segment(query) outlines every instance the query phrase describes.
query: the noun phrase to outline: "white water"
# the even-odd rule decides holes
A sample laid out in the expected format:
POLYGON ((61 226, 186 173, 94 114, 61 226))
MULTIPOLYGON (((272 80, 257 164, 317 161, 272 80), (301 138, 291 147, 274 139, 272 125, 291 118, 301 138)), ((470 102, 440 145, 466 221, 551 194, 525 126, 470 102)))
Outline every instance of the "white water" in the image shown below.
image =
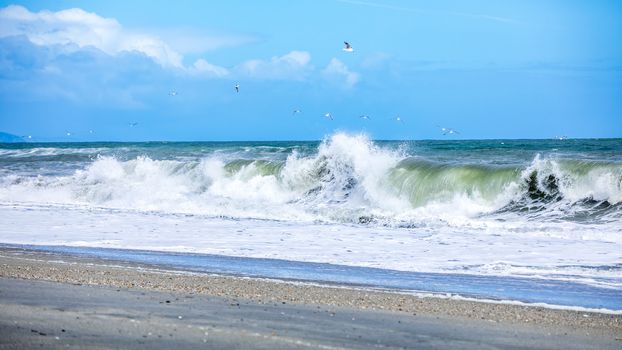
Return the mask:
POLYGON ((179 215, 50 206, 43 207, 4 205, 0 207, 0 215, 5 223, 0 228, 3 243, 46 245, 60 245, 202 253, 261 258, 270 258, 384 268, 408 271, 465 273, 491 275, 553 278, 622 289, 622 268, 603 269, 604 266, 619 265, 622 260, 622 243, 608 241, 599 228, 587 226, 579 232, 573 225, 563 226, 543 223, 509 229, 496 222, 480 222, 477 226, 463 221, 459 224, 442 222, 415 229, 376 228, 347 225, 300 224, 261 220, 236 220, 209 218, 193 215, 179 215))
MULTIPOLYGON (((21 173, 3 171, 0 180, 0 242, 14 244, 61 245, 203 253, 329 263, 413 271, 552 278, 622 289, 622 222, 619 207, 593 220, 565 219, 590 208, 576 207, 575 202, 585 199, 616 204, 622 201, 622 167, 604 164, 577 169, 573 164, 538 156, 523 170, 494 173, 483 180, 479 177, 492 169, 459 167, 412 171, 401 164, 411 156, 402 151, 379 148, 363 136, 337 134, 322 144, 314 155, 302 155, 295 152, 280 160, 263 157, 269 164, 249 161, 232 168, 231 155, 216 152, 191 160, 157 159, 141 156, 123 160, 110 154, 97 157, 75 170, 58 175, 25 176, 21 173), (520 210, 496 211, 525 198, 525 183, 535 170, 542 192, 550 191, 544 186, 550 174, 558 179, 560 199, 542 203, 544 210, 525 213, 520 210)), ((5 157, 20 158, 31 152, 6 151, 5 157)), ((38 154, 49 154, 50 150, 32 149, 38 154)))
MULTIPOLYGON (((418 227, 430 220, 443 220, 451 223, 488 214, 525 198, 530 174, 537 173, 537 186, 542 195, 552 192, 546 187, 547 177, 554 176, 562 201, 551 200, 539 204, 547 209, 540 219, 558 219, 585 208, 574 205, 584 199, 611 204, 622 203, 622 165, 592 164, 584 170, 579 166, 537 156, 530 165, 521 170, 419 164, 413 170, 401 162, 411 159, 403 152, 379 148, 362 135, 337 134, 320 145, 316 154, 303 156, 294 151, 284 160, 260 160, 256 157, 235 167, 235 160, 217 152, 194 160, 170 159, 156 160, 143 155, 123 161, 111 155, 100 156, 65 175, 47 176, 9 172, 0 178, 0 202, 17 203, 84 205, 131 210, 154 211, 240 218, 336 223, 374 222, 381 225, 418 227)), ((622 211, 619 207, 603 217, 619 232, 622 227, 619 223, 622 211)), ((7 151, 11 157, 26 156, 32 152, 7 151)), ((35 147, 37 153, 51 153, 35 147)), ((513 220, 524 220, 519 213, 513 220)), ((81 152, 71 149, 70 154, 81 152)))

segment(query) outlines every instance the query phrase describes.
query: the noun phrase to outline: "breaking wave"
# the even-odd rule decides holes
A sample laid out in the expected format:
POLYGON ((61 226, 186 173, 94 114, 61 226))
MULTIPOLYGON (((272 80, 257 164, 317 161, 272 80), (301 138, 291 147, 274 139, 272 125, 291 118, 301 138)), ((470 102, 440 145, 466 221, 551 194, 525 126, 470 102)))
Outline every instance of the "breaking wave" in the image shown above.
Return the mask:
MULTIPOLYGON (((299 152, 294 148, 279 157, 243 158, 215 152, 193 159, 153 159, 144 155, 127 159, 109 155, 94 156, 80 168, 67 175, 54 176, 8 173, 0 178, 0 201, 70 204, 227 217, 391 225, 417 225, 421 218, 445 218, 449 216, 506 218, 511 216, 538 220, 609 221, 622 219, 622 164, 602 161, 583 161, 536 156, 529 165, 503 166, 433 162, 399 149, 382 148, 363 135, 349 135, 339 133, 324 140, 314 152, 299 152)), ((44 151, 33 150, 38 156, 44 151)))

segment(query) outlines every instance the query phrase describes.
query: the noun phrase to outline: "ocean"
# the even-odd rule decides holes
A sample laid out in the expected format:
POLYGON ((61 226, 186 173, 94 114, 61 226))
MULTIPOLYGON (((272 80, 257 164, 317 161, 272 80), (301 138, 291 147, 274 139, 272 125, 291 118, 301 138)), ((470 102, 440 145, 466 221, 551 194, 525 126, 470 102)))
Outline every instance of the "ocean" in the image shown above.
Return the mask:
POLYGON ((0 144, 0 244, 129 258, 147 254, 150 262, 167 261, 168 265, 184 260, 190 269, 209 271, 210 258, 228 263, 227 267, 210 271, 283 278, 347 283, 488 298, 622 310, 622 139, 376 141, 363 134, 336 133, 318 142, 267 142, 25 143, 0 144), (549 285, 549 299, 493 292, 503 286, 536 285, 535 295, 549 285), (585 289, 580 299, 563 300, 564 285, 571 294, 585 289), (405 282, 419 277, 433 276, 415 286, 405 282), (481 281, 495 282, 485 290, 476 290, 481 281), (340 270, 327 278, 321 271, 340 270), (288 267, 299 273, 281 275, 288 267), (450 288, 437 284, 455 281, 450 288), (586 304, 578 300, 597 298, 586 304), (597 301, 602 292, 608 297, 597 301))

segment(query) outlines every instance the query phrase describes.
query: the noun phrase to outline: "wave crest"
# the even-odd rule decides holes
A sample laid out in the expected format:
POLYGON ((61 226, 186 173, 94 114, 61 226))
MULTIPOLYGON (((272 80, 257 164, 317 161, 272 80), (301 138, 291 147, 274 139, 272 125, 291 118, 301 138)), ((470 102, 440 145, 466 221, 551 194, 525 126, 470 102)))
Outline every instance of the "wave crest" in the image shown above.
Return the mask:
POLYGON ((416 225, 422 217, 433 218, 515 215, 541 219, 622 218, 622 164, 590 161, 562 160, 536 156, 528 166, 495 166, 476 164, 449 164, 435 163, 404 152, 379 147, 366 136, 338 133, 324 140, 314 153, 299 154, 294 148, 286 159, 232 159, 217 153, 198 160, 155 160, 145 156, 124 160, 109 156, 100 156, 69 176, 44 176, 30 177, 11 174, 0 179, 0 200, 14 202, 59 203, 232 217, 286 220, 310 220, 399 225, 416 225))

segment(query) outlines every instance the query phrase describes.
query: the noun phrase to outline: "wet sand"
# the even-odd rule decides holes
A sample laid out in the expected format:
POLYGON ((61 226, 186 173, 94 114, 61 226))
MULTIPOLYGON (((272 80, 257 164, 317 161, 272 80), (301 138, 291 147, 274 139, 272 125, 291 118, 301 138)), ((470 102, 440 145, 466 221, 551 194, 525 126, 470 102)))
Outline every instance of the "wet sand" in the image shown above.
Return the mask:
POLYGON ((172 270, 157 270, 150 266, 24 250, 4 248, 0 252, 0 348, 66 347, 83 348, 193 348, 200 344, 215 348, 366 348, 378 346, 392 348, 478 348, 618 349, 622 347, 622 315, 596 313, 420 296, 331 285, 322 286, 283 281, 189 273, 172 270))

